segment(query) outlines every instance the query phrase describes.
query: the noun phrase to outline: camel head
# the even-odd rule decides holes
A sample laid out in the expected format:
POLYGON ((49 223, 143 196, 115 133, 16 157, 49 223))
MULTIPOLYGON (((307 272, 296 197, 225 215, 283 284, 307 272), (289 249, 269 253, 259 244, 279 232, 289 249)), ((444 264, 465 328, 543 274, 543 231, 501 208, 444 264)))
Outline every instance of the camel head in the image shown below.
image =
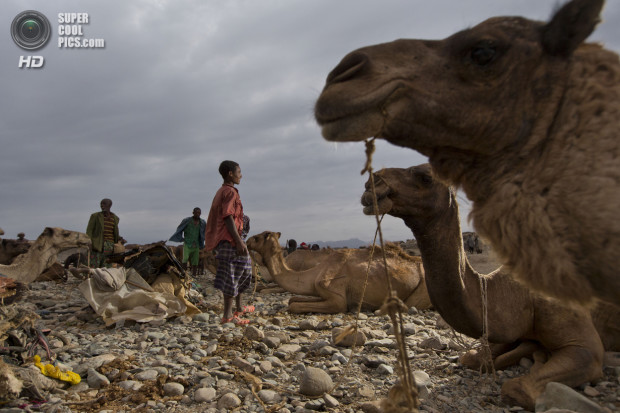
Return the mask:
POLYGON ((279 243, 279 239, 282 233, 278 232, 265 231, 259 234, 258 234, 251 237, 246 241, 246 245, 249 250, 255 251, 259 253, 264 257, 272 256, 277 254, 281 254, 282 250, 279 243))
MULTIPOLYGON (((455 192, 433 176, 429 163, 407 168, 384 168, 374 174, 375 192, 377 196, 378 212, 382 214, 387 214, 406 220, 415 219, 420 225, 435 220, 437 216, 452 206, 456 206, 455 192)), ((364 215, 374 215, 373 197, 370 179, 365 183, 365 190, 361 199, 364 215)))
POLYGON ((323 137, 330 141, 361 141, 371 137, 383 138, 396 145, 412 148, 429 157, 435 172, 455 183, 468 165, 478 163, 506 150, 524 147, 533 136, 544 136, 557 111, 568 76, 568 67, 572 56, 597 25, 604 0, 573 0, 563 6, 548 23, 533 21, 520 17, 495 17, 440 41, 405 39, 361 48, 350 53, 329 73, 323 90, 315 105, 315 117, 322 130, 323 137))
POLYGON ((84 233, 57 228, 47 227, 37 239, 35 242, 36 245, 44 245, 53 247, 61 251, 66 249, 91 245, 91 239, 84 233))
POLYGON ((4 250, 6 252, 10 255, 14 257, 22 254, 27 252, 31 245, 30 243, 26 242, 22 242, 15 240, 5 239, 0 240, 0 244, 4 250))

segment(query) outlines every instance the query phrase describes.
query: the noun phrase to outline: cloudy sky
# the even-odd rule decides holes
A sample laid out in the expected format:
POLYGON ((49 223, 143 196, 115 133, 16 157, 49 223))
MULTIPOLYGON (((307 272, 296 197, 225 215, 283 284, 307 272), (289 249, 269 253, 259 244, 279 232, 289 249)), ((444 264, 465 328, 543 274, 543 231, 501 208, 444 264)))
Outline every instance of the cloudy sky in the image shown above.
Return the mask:
MULTIPOLYGON (((169 238, 182 218, 190 215, 194 205, 202 208, 205 219, 212 199, 222 180, 217 171, 220 161, 231 158, 241 164, 243 176, 239 189, 244 206, 252 221, 252 234, 265 230, 281 231, 283 237, 309 242, 358 238, 371 242, 375 228, 375 218, 363 216, 359 202, 366 176, 359 175, 365 160, 363 143, 334 144, 324 141, 313 118, 313 106, 328 73, 346 53, 361 46, 404 38, 442 38, 495 15, 520 15, 546 21, 556 4, 555 0, 108 0, 1 0, 0 5, 0 54, 0 224, 9 239, 22 231, 32 240, 48 225, 85 232, 90 213, 98 211, 100 198, 108 197, 115 201, 112 210, 119 215, 121 234, 131 243, 152 242, 169 238), (52 25, 52 38, 44 48, 30 53, 18 48, 9 34, 13 18, 24 10, 35 10, 46 15, 52 25), (105 49, 59 49, 58 14, 62 12, 88 12, 89 22, 82 26, 83 39, 105 39, 105 49), (41 55, 45 61, 43 68, 18 69, 21 55, 41 55)), ((406 167, 427 161, 413 150, 394 147, 379 141, 373 164, 375 170, 384 167, 406 167)), ((615 51, 620 51, 620 1, 609 1, 603 13, 604 21, 590 39, 602 42, 615 51)), ((404 240, 413 236, 400 220, 387 218, 382 222, 385 240, 404 240)), ((464 217, 469 209, 466 197, 460 195, 461 213, 464 217)), ((465 231, 471 229, 462 216, 465 231)))

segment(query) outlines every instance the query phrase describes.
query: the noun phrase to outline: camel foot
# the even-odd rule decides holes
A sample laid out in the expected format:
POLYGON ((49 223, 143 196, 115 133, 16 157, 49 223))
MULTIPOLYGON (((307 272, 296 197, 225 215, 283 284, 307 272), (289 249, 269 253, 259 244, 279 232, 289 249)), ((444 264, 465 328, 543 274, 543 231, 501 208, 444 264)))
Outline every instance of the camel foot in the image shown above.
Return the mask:
MULTIPOLYGON (((470 369, 475 370, 479 370, 482 365, 483 359, 480 352, 476 350, 470 350, 460 356, 459 359, 460 364, 470 369)), ((487 371, 491 371, 490 366, 485 363, 485 367, 487 371)))
POLYGON ((538 388, 538 389, 529 382, 526 377, 521 377, 508 380, 502 385, 501 392, 502 400, 507 404, 520 406, 530 411, 534 411, 536 398, 544 391, 544 388, 538 388))

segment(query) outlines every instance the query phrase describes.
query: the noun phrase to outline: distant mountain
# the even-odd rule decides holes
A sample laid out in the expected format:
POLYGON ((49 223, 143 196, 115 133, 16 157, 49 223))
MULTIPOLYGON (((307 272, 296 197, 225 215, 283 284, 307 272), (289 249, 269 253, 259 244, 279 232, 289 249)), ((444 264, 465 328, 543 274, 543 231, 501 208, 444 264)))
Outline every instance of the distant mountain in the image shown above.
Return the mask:
POLYGON ((336 241, 326 241, 328 242, 320 241, 314 241, 309 243, 310 245, 314 244, 318 244, 322 248, 326 247, 337 248, 341 248, 345 247, 350 248, 358 248, 361 246, 367 246, 371 244, 370 242, 363 241, 359 239, 356 238, 352 239, 336 241))

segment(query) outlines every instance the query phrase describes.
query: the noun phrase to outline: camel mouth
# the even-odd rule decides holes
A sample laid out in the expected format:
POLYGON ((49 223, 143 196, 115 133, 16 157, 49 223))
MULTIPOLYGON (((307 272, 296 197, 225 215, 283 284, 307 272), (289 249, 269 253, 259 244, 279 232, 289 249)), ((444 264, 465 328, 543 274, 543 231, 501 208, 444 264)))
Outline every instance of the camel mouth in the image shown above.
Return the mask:
POLYGON ((382 108, 400 88, 399 82, 393 82, 369 91, 358 93, 345 99, 342 97, 349 95, 345 92, 355 87, 345 84, 335 84, 327 86, 315 104, 315 120, 321 128, 323 137, 329 141, 362 141, 369 138, 380 136, 384 123, 384 117, 382 108))
POLYGON ((380 130, 381 120, 381 116, 370 111, 364 113, 351 115, 326 122, 320 123, 322 135, 326 141, 340 142, 348 142, 363 141, 378 135, 380 130))
POLYGON ((380 215, 387 214, 392 210, 393 202, 388 198, 381 198, 377 199, 377 205, 378 211, 376 212, 373 204, 372 197, 372 193, 366 191, 362 197, 363 214, 368 215, 373 215, 378 214, 380 215))

